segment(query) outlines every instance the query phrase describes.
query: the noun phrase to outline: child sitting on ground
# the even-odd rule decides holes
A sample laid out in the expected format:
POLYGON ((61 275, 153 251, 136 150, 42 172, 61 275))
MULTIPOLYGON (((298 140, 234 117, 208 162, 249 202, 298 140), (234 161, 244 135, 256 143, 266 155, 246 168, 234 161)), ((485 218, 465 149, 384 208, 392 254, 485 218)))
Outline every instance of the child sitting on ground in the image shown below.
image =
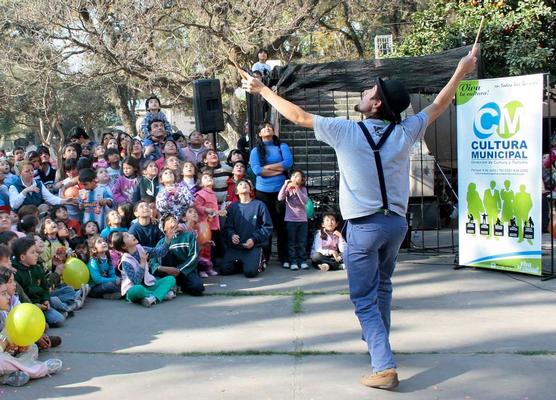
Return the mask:
MULTIPOLYGON (((36 379, 59 372, 62 367, 62 362, 58 359, 50 359, 44 362, 38 361, 38 347, 34 344, 26 348, 21 348, 9 342, 5 329, 5 318, 6 314, 0 313, 0 383, 6 385, 18 387, 26 384, 30 378, 36 379), (20 353, 14 356, 10 353, 20 353)), ((8 281, 5 274, 0 274, 0 312, 5 312, 10 310, 10 298, 8 285, 8 281)))
POLYGON ((16 275, 16 280, 21 286, 23 290, 28 296, 31 302, 35 304, 42 310, 45 315, 46 321, 50 327, 60 327, 67 317, 52 307, 51 306, 51 299, 48 285, 43 268, 38 262, 38 256, 34 240, 27 238, 21 238, 15 240, 12 244, 13 259, 12 262, 13 267, 17 270, 16 275))
POLYGON ((126 232, 127 228, 122 227, 121 224, 122 218, 120 214, 119 214, 117 210, 112 210, 108 212, 106 219, 106 227, 102 230, 100 234, 105 240, 109 240, 109 236, 114 232, 126 232))
POLYGON ((108 255, 109 247, 107 241, 100 236, 95 236, 89 240, 91 257, 87 265, 90 273, 90 279, 89 284, 91 287, 90 296, 94 298, 101 297, 107 299, 120 299, 121 279, 117 277, 108 255))
POLYGON ((164 277, 169 275, 175 277, 177 284, 181 289, 182 293, 186 293, 195 296, 200 296, 204 291, 204 286, 201 280, 197 274, 197 263, 199 254, 198 250, 197 241, 193 232, 188 231, 178 232, 178 222, 175 216, 169 215, 162 218, 161 222, 165 232, 172 231, 177 231, 170 243, 169 250, 165 256, 150 263, 151 267, 151 272, 156 276, 164 277))
MULTIPOLYGON (((4 311, 0 311, 0 320, 5 319, 11 309, 21 303, 20 298, 20 294, 17 292, 21 292, 21 299, 27 302, 29 300, 25 294, 20 288, 18 291, 18 285, 15 279, 15 271, 12 267, 11 260, 11 251, 9 247, 5 245, 0 245, 0 275, 3 275, 8 282, 8 294, 10 297, 10 307, 4 311)), ((58 336, 51 336, 44 333, 36 343, 38 347, 42 350, 56 347, 61 344, 61 338, 58 336)))
POLYGON ((129 233, 134 235, 142 246, 155 247, 160 240, 164 236, 158 224, 152 221, 152 212, 150 204, 146 200, 142 200, 135 204, 134 213, 136 220, 131 226, 129 230, 129 233))
MULTIPOLYGON (((65 261, 69 255, 73 254, 66 239, 69 233, 63 222, 58 222, 56 226, 58 242, 49 241, 45 243, 40 236, 35 235, 34 239, 37 253, 39 256, 39 260, 37 264, 43 268, 47 285, 50 290, 51 303, 54 309, 72 316, 74 311, 83 307, 89 288, 87 284, 83 284, 79 290, 77 291, 62 282, 65 261), (41 255, 48 254, 52 248, 45 245, 54 246, 56 253, 52 254, 51 267, 47 268, 42 264, 41 255)), ((52 225, 50 229, 55 229, 52 225)))
POLYGON ((341 255, 344 251, 346 243, 342 236, 341 232, 337 228, 337 220, 335 214, 329 213, 323 214, 323 220, 321 229, 316 232, 311 251, 311 259, 314 267, 319 269, 324 272, 331 270, 345 269, 341 255))
POLYGON ((158 280, 149 272, 149 257, 153 259, 163 257, 168 251, 169 244, 176 232, 175 230, 166 231, 166 240, 160 242, 160 244, 155 248, 142 247, 134 236, 126 232, 115 232, 112 236, 112 247, 123 255, 119 267, 122 275, 121 294, 130 302, 139 302, 146 307, 150 307, 157 302, 174 299, 176 295, 173 289, 176 284, 176 279, 172 276, 167 276, 158 280))

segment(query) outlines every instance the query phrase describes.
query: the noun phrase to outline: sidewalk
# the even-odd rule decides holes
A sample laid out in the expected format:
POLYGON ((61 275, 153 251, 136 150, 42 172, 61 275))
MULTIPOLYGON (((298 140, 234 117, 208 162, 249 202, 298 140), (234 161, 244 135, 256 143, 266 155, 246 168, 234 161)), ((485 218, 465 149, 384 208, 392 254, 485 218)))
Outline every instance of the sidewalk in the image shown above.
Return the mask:
POLYGON ((373 390, 360 385, 358 379, 369 371, 369 360, 347 292, 345 271, 322 273, 316 270, 291 272, 273 265, 257 279, 247 279, 241 276, 207 279, 207 296, 196 298, 180 295, 177 299, 147 309, 120 301, 92 300, 60 329, 51 332, 63 336, 63 345, 50 355, 64 359, 64 371, 58 375, 36 381, 16 390, 0 385, 0 398, 13 399, 71 398, 90 399, 153 399, 177 397, 187 399, 459 399, 554 399, 556 356, 556 280, 541 282, 538 278, 470 269, 454 271, 451 264, 453 256, 426 256, 402 254, 395 277, 391 341, 396 354, 401 382, 397 392, 373 390))

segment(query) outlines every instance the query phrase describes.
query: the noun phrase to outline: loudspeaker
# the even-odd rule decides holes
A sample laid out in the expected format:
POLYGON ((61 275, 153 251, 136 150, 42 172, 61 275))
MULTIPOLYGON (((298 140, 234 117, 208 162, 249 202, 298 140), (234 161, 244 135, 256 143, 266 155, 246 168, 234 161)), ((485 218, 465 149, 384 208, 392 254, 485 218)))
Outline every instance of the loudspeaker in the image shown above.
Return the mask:
POLYGON ((207 79, 205 80, 197 80, 193 81, 193 100, 196 130, 204 134, 224 131, 224 123, 220 84, 219 79, 207 79))

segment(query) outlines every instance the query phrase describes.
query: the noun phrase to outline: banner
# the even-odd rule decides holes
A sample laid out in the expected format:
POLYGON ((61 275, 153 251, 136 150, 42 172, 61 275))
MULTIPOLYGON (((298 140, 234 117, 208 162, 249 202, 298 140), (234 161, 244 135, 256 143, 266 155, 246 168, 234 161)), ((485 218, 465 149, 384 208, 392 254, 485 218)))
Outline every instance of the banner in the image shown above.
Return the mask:
POLYGON ((542 143, 542 104, 544 81, 543 74, 494 79, 461 81, 456 94, 458 152, 459 265, 487 268, 538 275, 542 273, 541 254, 542 233, 541 222, 542 143))

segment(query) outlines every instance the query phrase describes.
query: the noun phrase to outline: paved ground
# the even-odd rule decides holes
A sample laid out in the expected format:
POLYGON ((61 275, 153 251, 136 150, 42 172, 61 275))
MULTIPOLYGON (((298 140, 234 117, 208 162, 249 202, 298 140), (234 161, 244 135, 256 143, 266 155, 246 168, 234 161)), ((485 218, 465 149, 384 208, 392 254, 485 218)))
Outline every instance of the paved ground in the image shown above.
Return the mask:
POLYGON ((347 293, 345 272, 286 271, 274 265, 258 278, 249 280, 239 276, 207 280, 207 296, 198 299, 180 295, 176 300, 147 309, 120 301, 92 300, 63 328, 51 331, 63 337, 63 345, 50 355, 64 359, 64 369, 61 374, 34 382, 17 390, 0 387, 0 397, 12 400, 56 398, 105 399, 164 399, 168 398, 221 399, 490 399, 555 399, 556 386, 554 375, 556 367, 556 280, 541 282, 538 278, 470 269, 454 271, 452 267, 453 256, 422 256, 410 253, 402 255, 396 274, 391 342, 397 355, 401 384, 397 392, 374 391, 358 384, 360 376, 369 372, 369 361, 347 293))

